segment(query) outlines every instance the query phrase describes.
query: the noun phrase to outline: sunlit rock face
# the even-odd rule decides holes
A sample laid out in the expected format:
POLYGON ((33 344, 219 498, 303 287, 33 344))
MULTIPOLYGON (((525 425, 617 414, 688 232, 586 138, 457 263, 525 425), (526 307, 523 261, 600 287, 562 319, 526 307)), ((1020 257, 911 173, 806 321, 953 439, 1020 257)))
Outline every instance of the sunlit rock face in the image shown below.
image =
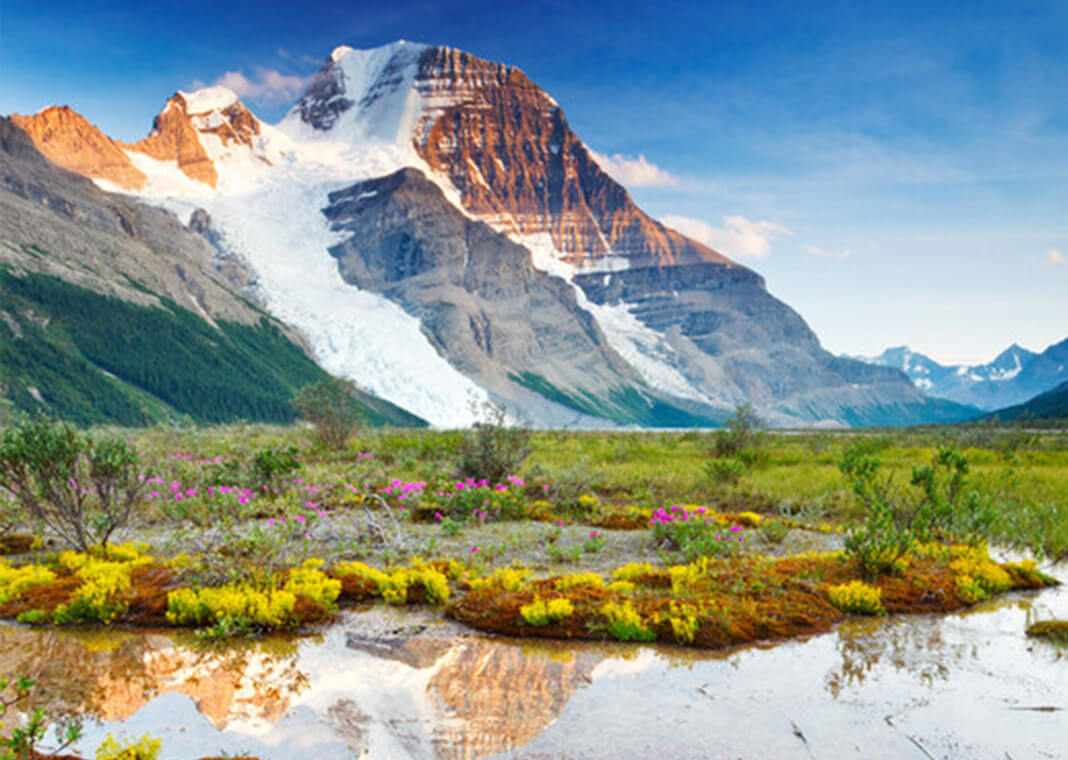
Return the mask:
POLYGON ((639 209, 624 189, 601 169, 569 126, 561 108, 518 68, 484 60, 454 48, 433 47, 421 56, 414 86, 426 104, 414 136, 416 148, 431 167, 446 174, 461 192, 465 208, 489 223, 525 235, 549 232, 556 248, 572 265, 592 264, 609 254, 627 259, 631 266, 664 265, 710 261, 730 263, 727 258, 661 225, 639 209))
POLYGON ((12 115, 11 120, 28 135, 39 150, 55 164, 82 175, 105 180, 125 189, 138 190, 144 186, 146 177, 132 162, 123 150, 122 145, 103 134, 98 128, 68 106, 52 106, 30 116, 12 115))

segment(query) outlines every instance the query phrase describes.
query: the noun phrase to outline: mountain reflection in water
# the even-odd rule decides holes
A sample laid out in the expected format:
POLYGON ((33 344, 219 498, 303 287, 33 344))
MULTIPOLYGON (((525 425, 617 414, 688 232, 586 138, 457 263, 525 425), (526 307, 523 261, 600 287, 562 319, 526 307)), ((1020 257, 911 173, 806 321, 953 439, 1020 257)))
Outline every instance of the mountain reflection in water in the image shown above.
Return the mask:
POLYGON ((0 629, 0 674, 36 678, 35 704, 46 704, 51 720, 80 716, 86 725, 85 756, 108 732, 135 737, 146 732, 164 739, 163 759, 246 751, 259 757, 326 760, 368 753, 373 758, 612 758, 657 753, 662 757, 921 757, 1058 757, 1068 730, 1068 662, 1064 649, 1025 638, 1022 630, 1035 617, 1068 616, 1068 596, 1063 587, 1034 594, 1016 594, 957 615, 853 619, 829 634, 768 647, 713 653, 666 647, 495 639, 474 634, 425 613, 383 608, 349 614, 320 634, 206 646, 187 633, 126 630, 68 631, 6 625, 0 629))

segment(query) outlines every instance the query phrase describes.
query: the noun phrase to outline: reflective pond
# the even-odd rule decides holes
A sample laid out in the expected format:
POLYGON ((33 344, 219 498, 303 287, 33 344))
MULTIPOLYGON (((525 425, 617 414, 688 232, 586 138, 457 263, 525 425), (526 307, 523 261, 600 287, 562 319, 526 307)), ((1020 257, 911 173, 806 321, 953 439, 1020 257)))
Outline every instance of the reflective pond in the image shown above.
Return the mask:
MULTIPOLYGON (((246 753, 263 759, 402 758, 705 758, 1068 758, 1068 650, 1023 635, 1029 621, 1068 616, 1068 586, 1037 592, 1012 594, 956 615, 850 620, 828 634, 771 646, 712 653, 667 647, 504 639, 478 635, 428 614, 380 607, 345 613, 338 623, 313 636, 272 638, 221 648, 205 646, 189 634, 138 630, 68 631, 0 626, 0 673, 38 679, 37 700, 48 705, 50 718, 79 717, 85 726, 82 753, 88 756, 107 733, 136 737, 146 732, 163 739, 163 759, 246 753)), ((1064 566, 1053 569, 1058 578, 1068 577, 1064 566)))

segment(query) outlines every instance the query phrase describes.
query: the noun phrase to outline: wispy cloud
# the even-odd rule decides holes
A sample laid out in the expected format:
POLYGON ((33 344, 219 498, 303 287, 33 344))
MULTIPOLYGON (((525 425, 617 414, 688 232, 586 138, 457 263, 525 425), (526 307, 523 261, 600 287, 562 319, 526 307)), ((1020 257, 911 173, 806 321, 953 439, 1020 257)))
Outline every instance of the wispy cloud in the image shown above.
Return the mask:
POLYGON ((805 251, 818 257, 830 259, 843 260, 851 257, 852 253, 849 249, 844 249, 837 251, 826 249, 811 245, 803 245, 805 251))
POLYGON ((646 159, 644 155, 639 154, 636 158, 617 153, 611 156, 604 155, 589 149, 592 158, 614 179, 627 187, 658 187, 673 186, 678 184, 678 179, 667 171, 646 159))
POLYGON ((1068 262, 1062 252, 1056 249, 1050 249, 1047 253, 1045 260, 1046 265, 1051 266, 1063 266, 1068 262))
POLYGON ((723 228, 717 228, 701 220, 687 217, 670 215, 660 218, 661 222, 683 234, 733 257, 759 259, 765 258, 771 250, 771 243, 774 238, 793 235, 793 231, 782 225, 768 220, 752 221, 740 216, 723 216, 723 228))
POLYGON ((252 77, 246 76, 243 71, 227 71, 214 83, 231 89, 240 97, 246 97, 268 102, 282 102, 294 99, 300 94, 311 78, 284 74, 276 70, 263 67, 255 67, 252 77))

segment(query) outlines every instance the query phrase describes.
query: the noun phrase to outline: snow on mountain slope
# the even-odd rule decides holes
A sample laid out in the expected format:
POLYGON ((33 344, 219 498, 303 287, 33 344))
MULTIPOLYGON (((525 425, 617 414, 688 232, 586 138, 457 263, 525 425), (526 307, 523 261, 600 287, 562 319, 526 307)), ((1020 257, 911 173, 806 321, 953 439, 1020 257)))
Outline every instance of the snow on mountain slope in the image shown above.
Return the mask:
MULTIPOLYGON (((327 194, 356 180, 377 177, 419 160, 410 147, 380 140, 316 140, 305 142, 269 125, 261 125, 260 134, 249 144, 225 144, 212 133, 199 137, 219 176, 215 188, 186 176, 175 161, 161 161, 131 149, 126 154, 149 179, 139 194, 188 218, 196 207, 207 209, 224 247, 244 258, 257 277, 257 295, 270 312, 303 333, 317 359, 326 370, 351 378, 375 394, 405 408, 439 426, 462 426, 472 421, 471 403, 487 400, 487 393, 448 364, 422 333, 419 320, 384 297, 359 290, 343 282, 327 249, 338 241, 320 210, 327 205, 327 194)), ((183 93, 191 102, 231 105, 218 93, 183 93)))
MULTIPOLYGON (((786 425, 829 420, 845 425, 926 422, 931 404, 897 372, 830 356, 798 314, 768 293, 760 275, 652 219, 602 170, 568 124, 559 105, 521 71, 453 48, 401 42, 370 50, 336 47, 300 99, 276 127, 259 122, 231 91, 217 87, 172 95, 144 140, 120 147, 132 163, 121 172, 87 174, 181 212, 187 218, 200 206, 213 218, 212 238, 246 260, 256 277, 259 297, 274 314, 304 333, 324 367, 346 374, 380 395, 439 425, 470 422, 469 395, 487 396, 452 366, 467 366, 441 344, 425 310, 343 284, 328 248, 338 242, 323 214, 329 193, 409 167, 420 170, 464 216, 487 224, 530 249, 534 266, 566 281, 576 295, 567 325, 581 328, 607 364, 618 368, 619 387, 601 386, 604 397, 584 397, 576 380, 590 365, 551 353, 568 388, 526 376, 524 389, 551 404, 567 399, 603 417, 606 402, 630 414, 638 407, 665 409, 673 424, 706 424, 742 401, 751 401, 786 425)), ((480 335, 480 355, 503 378, 513 369, 493 356, 514 334, 473 309, 479 292, 453 293, 466 304, 447 316, 451 301, 431 304, 438 317, 458 319, 450 336, 470 329, 480 335)), ((403 264, 422 255, 424 244, 443 252, 464 242, 416 238, 386 241, 403 264)), ((426 210, 397 201, 406 219, 385 219, 383 229, 427 229, 407 224, 426 210)), ((98 160, 79 162, 93 168, 124 163, 101 135, 98 160)), ((482 265, 480 286, 495 290, 491 271, 482 265)), ((561 424, 561 418, 546 417, 542 424, 561 424)), ((364 235, 363 246, 382 243, 364 235)), ((957 414, 945 404, 939 414, 957 414)))

